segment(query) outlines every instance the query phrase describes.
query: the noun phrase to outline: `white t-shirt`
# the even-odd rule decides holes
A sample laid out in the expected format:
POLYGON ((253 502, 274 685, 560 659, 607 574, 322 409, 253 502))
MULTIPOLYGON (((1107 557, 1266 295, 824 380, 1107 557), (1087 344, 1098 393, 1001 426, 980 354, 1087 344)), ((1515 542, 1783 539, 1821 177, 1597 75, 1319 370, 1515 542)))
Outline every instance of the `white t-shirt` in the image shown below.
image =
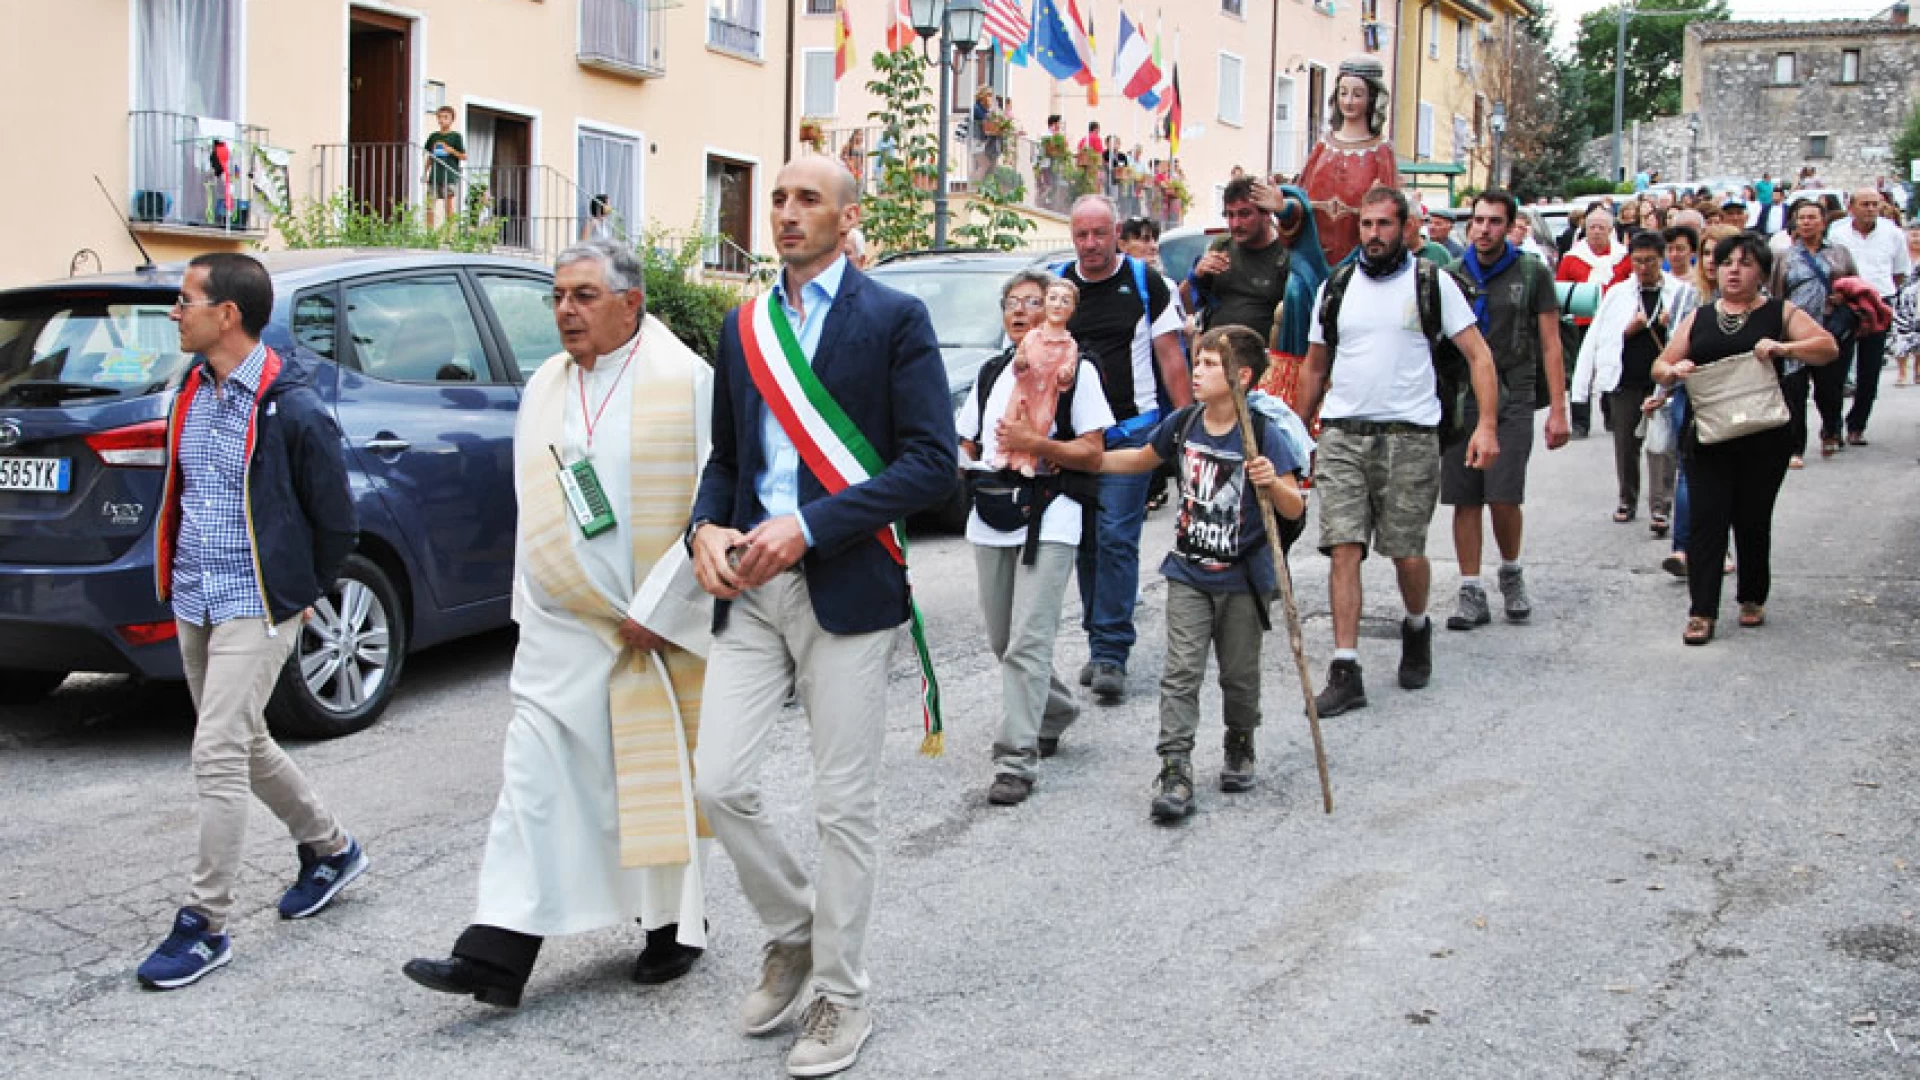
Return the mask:
MULTIPOLYGON (((1416 275, 1410 258, 1406 269, 1385 280, 1376 280, 1355 268, 1339 309, 1338 347, 1321 413, 1322 418, 1437 425, 1442 417, 1429 345, 1422 331, 1415 293, 1416 275)), ((1474 313, 1451 274, 1439 273, 1442 331, 1450 338, 1476 323, 1474 313)), ((1325 345, 1320 313, 1326 286, 1323 282, 1314 304, 1309 343, 1325 345)))
MULTIPOLYGON (((954 418, 958 437, 980 444, 980 461, 991 462, 998 452, 996 426, 1007 410, 1016 381, 1009 363, 995 380, 983 414, 979 408, 977 381, 954 418)), ((1083 359, 1077 370, 1069 426, 1074 433, 1103 430, 1116 422, 1104 392, 1097 367, 1083 359)), ((1054 499, 1042 516, 1040 541, 1077 545, 1082 535, 1082 510, 1078 501, 1062 497, 1054 499)), ((1026 530, 1006 532, 986 527, 976 510, 970 510, 965 533, 966 540, 980 546, 1013 547, 1025 544, 1026 530)))
POLYGON ((1909 275, 1913 272, 1902 228, 1883 218, 1876 219, 1873 231, 1867 236, 1860 236, 1850 215, 1833 222, 1828 229, 1827 240, 1848 250, 1853 257, 1862 278, 1872 285, 1884 299, 1891 300, 1897 291, 1894 279, 1895 274, 1909 275))

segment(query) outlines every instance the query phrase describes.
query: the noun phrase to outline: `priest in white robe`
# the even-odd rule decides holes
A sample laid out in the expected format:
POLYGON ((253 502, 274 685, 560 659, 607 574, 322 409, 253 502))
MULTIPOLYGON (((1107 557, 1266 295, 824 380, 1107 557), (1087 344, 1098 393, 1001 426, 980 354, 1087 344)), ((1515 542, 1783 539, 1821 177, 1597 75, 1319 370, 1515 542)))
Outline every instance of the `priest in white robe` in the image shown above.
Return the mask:
POLYGON ((512 605, 520 635, 509 680, 514 712, 505 740, 502 785, 481 867, 476 914, 447 959, 412 959, 402 971, 420 985, 506 1007, 516 1007, 544 938, 639 922, 647 934, 633 974, 640 983, 666 982, 688 971, 706 947, 701 860, 707 832, 693 797, 692 763, 713 611, 681 540, 710 436, 711 376, 708 366, 645 311, 641 267, 630 251, 591 241, 560 254, 553 290, 555 317, 566 351, 543 364, 525 388, 515 430, 515 484, 519 510, 512 605))

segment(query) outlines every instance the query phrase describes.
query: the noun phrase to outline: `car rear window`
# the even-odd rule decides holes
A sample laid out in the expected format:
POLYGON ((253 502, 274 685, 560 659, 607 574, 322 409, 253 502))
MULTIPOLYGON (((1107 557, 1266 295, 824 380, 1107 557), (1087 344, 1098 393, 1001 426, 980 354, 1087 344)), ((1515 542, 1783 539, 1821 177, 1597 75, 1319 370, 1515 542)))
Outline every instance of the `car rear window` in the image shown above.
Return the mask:
POLYGON ((968 271, 926 270, 888 273, 882 277, 887 284, 919 298, 926 305, 940 345, 948 347, 998 348, 1002 340, 1003 326, 1000 293, 1006 275, 968 271))
POLYGON ((190 360, 179 349, 177 330, 170 319, 171 293, 94 295, 53 293, 0 299, 0 401, 10 405, 58 404, 76 399, 134 396, 159 392, 190 360))

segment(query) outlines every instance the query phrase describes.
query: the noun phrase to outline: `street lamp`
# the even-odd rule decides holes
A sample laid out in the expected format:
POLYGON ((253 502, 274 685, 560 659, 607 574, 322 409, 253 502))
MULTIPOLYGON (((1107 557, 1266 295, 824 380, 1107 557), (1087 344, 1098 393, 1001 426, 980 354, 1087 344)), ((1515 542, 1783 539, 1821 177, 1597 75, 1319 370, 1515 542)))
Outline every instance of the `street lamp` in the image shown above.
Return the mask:
POLYGON ((949 217, 948 194, 948 163, 951 128, 950 107, 950 78, 954 67, 953 52, 957 50, 963 58, 971 54, 980 42, 984 28, 985 12, 982 0, 910 0, 911 25, 922 40, 923 58, 927 55, 926 41, 936 35, 940 36, 939 56, 938 111, 939 134, 935 199, 935 249, 945 249, 949 217))
POLYGON ((1504 187, 1501 180, 1501 154, 1503 138, 1507 125, 1507 114, 1504 102, 1496 101, 1492 106, 1489 122, 1493 142, 1491 172, 1488 187, 1504 187))

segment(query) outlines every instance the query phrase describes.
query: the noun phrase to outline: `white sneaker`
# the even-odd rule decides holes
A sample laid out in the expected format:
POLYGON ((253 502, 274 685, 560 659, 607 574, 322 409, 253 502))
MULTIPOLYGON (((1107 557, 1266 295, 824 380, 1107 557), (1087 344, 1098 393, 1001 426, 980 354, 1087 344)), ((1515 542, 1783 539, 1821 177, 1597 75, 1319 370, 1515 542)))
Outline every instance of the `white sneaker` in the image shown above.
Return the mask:
POLYGON ((855 1063, 861 1049, 874 1030, 869 1010, 836 1003, 824 997, 816 997, 801 1016, 801 1034, 788 1056, 789 1075, 798 1078, 824 1077, 843 1071, 855 1063))
POLYGON ((758 1036, 773 1031, 787 1020, 800 1002, 811 973, 812 953, 811 941, 794 944, 770 942, 765 946, 761 981, 743 1002, 740 1012, 740 1024, 747 1035, 758 1036))

